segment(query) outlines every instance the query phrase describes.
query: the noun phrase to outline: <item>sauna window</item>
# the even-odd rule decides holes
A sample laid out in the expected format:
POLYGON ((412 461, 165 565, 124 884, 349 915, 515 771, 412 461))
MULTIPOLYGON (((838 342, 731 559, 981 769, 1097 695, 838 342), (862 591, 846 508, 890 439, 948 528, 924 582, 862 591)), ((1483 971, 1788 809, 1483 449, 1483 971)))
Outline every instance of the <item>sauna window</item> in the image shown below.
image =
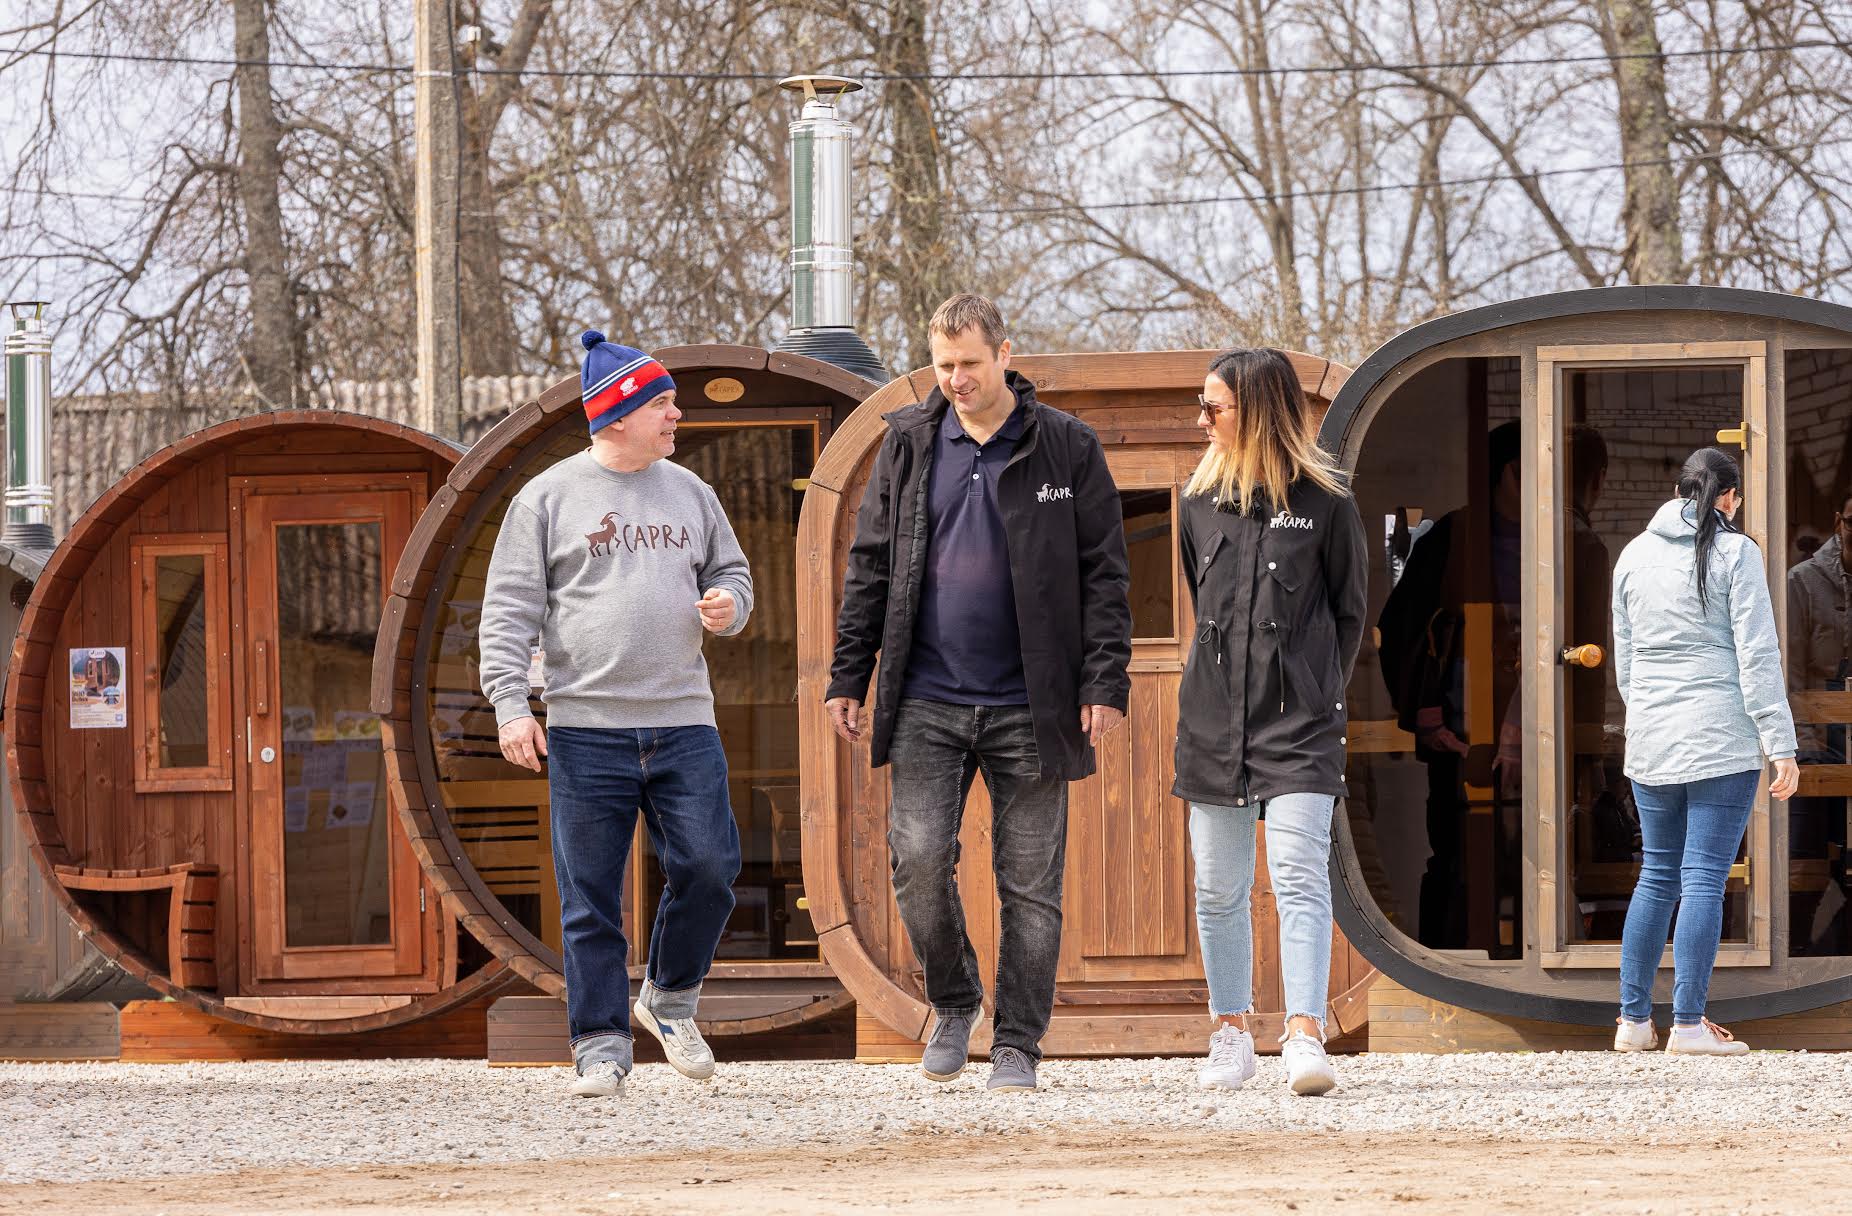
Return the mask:
POLYGON ((1787 801, 1789 953, 1793 956, 1845 956, 1852 953, 1852 884, 1848 875, 1848 830, 1852 823, 1852 609, 1848 602, 1848 549, 1852 549, 1852 349, 1799 349, 1786 353, 1787 511, 1784 554, 1777 567, 1786 570, 1784 655, 1799 747, 1801 782, 1796 796, 1787 801))
POLYGON ((1362 518, 1379 521, 1369 560, 1368 630, 1346 696, 1349 796, 1344 803, 1357 864, 1378 909, 1389 922, 1425 947, 1480 959, 1518 959, 1524 946, 1522 765, 1500 761, 1499 746, 1520 723, 1521 512, 1533 493, 1518 459, 1522 364, 1516 357, 1445 358, 1415 373, 1384 400, 1361 444, 1354 485, 1362 518))
POLYGON ((225 610, 227 544, 221 536, 150 535, 131 540, 131 578, 137 594, 132 630, 131 668, 139 673, 139 688, 130 715, 131 728, 139 734, 135 752, 137 792, 225 791, 231 789, 228 691, 229 648, 225 610))
POLYGON ((1175 641, 1177 634, 1175 621, 1176 551, 1173 491, 1168 488, 1120 490, 1120 495, 1130 575, 1129 588, 1135 641, 1175 641))

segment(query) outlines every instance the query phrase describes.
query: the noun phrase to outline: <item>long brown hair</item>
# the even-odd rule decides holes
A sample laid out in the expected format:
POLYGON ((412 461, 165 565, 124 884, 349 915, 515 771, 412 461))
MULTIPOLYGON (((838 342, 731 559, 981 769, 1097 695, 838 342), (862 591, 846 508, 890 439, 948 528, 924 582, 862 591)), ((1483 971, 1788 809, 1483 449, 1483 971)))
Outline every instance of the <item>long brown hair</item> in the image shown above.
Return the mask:
POLYGON ((1216 499, 1244 512, 1253 504, 1257 490, 1264 493, 1274 512, 1287 510, 1288 487, 1302 477, 1334 496, 1348 496, 1347 478, 1327 453, 1319 447, 1305 397, 1288 357, 1276 348, 1253 348, 1228 351, 1214 358, 1208 371, 1222 380, 1232 392, 1238 431, 1234 446, 1209 445, 1185 488, 1185 495, 1214 494, 1216 499))

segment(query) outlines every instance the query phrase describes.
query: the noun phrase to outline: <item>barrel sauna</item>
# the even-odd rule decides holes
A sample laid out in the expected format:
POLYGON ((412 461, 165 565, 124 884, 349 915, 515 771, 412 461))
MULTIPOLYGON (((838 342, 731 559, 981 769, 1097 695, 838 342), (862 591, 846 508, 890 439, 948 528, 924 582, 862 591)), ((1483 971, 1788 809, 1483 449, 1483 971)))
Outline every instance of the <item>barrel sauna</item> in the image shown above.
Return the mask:
POLYGON ((443 914, 390 805, 377 719, 369 710, 370 660, 389 573, 419 511, 457 460, 455 447, 403 425, 330 411, 279 411, 228 421, 163 448, 126 474, 76 521, 32 588, 16 636, 4 701, 8 784, 33 858, 64 911, 96 951, 159 994, 258 1029, 309 1034, 360 1032, 407 1022, 491 993, 514 978, 443 914))
MULTIPOLYGON (((51 1002, 123 1000, 149 996, 151 991, 89 945, 66 913, 41 866, 34 863, 10 786, 0 787, 0 1006, 12 1001, 51 1002)), ((12 640, 27 598, 42 572, 47 552, 0 545, 0 635, 12 640)), ((5 1027, 0 1024, 0 1056, 4 1056, 10 1047, 5 1027)))
MULTIPOLYGON (((1175 529, 1178 495, 1203 451, 1195 401, 1215 352, 1018 356, 1010 366, 1034 381, 1040 401, 1077 414, 1097 431, 1122 497, 1131 573, 1134 631, 1128 721, 1102 743, 1097 773, 1071 789, 1063 935, 1054 1016, 1043 1046, 1052 1055, 1200 1052, 1207 1035, 1207 992, 1195 929, 1186 807, 1171 795, 1177 692, 1192 630, 1175 529)), ((923 399, 935 385, 931 371, 920 371, 887 385, 852 414, 819 461, 805 499, 798 545, 804 573, 799 633, 805 883, 824 958, 858 1002, 858 1015, 870 1015, 905 1042, 923 1039, 931 1010, 892 897, 886 839, 888 768, 870 768, 866 741, 849 747, 831 731, 823 705, 845 566, 859 504, 887 426, 881 415, 923 399)), ((989 806, 982 782, 975 784, 962 828, 959 882, 970 932, 987 979, 994 974, 999 923, 990 865, 989 806)), ((1276 1050, 1284 1016, 1275 909, 1262 860, 1253 903, 1256 931, 1254 1035, 1261 1050, 1276 1050)), ((1363 1029, 1373 968, 1335 933, 1327 1026, 1333 1038, 1363 1029)), ((1292 355, 1311 408, 1321 412, 1349 371, 1320 357, 1292 355)))
MULTIPOLYGON (((677 382, 677 461, 713 485, 751 564, 756 600, 750 623, 738 636, 705 640, 743 854, 734 915, 726 927, 698 1014, 705 1032, 724 1035, 786 1029, 845 1010, 850 1000, 819 955, 800 862, 798 730, 796 715, 799 579, 794 556, 799 505, 818 454, 836 427, 877 385, 823 361, 750 347, 718 344, 676 347, 654 352, 677 382)), ((420 518, 394 575, 374 664, 374 699, 391 760, 387 769, 412 845, 436 888, 468 932, 546 994, 563 995, 559 897, 552 864, 547 779, 500 757, 493 708, 479 690, 477 628, 486 569, 506 506, 530 478, 589 445, 576 375, 512 412, 470 449, 420 518)), ((627 879, 625 920, 639 983, 663 878, 640 823, 627 879)), ((530 704, 543 723, 546 711, 537 691, 530 704)))
MULTIPOLYGON (((1846 865, 1852 779, 1846 740, 1852 713, 1852 624, 1846 620, 1841 520, 1852 502, 1852 309, 1798 297, 1711 287, 1657 286, 1585 290, 1518 300, 1437 319, 1400 334, 1370 356, 1337 392, 1321 436, 1352 470, 1365 527, 1380 540, 1370 571, 1370 623, 1349 690, 1349 789, 1334 847, 1334 910, 1348 938, 1392 980, 1428 1000, 1500 1017, 1610 1027, 1617 1008, 1620 933, 1641 863, 1639 814, 1623 772, 1626 714, 1608 657, 1612 564, 1673 492, 1679 466, 1696 447, 1718 446, 1739 459, 1746 483, 1739 523, 1761 548, 1775 605, 1800 745, 1800 792, 1785 804, 1760 794, 1725 891, 1723 940, 1710 990, 1710 1016, 1734 1023, 1816 1010, 1804 1021, 1760 1022, 1754 1046, 1846 1046, 1852 1030, 1852 1003, 1852 886, 1846 865), (1422 746, 1408 730, 1431 702, 1457 729, 1465 754, 1422 746)), ((1673 974, 1668 950, 1655 997, 1667 1003, 1673 974)))

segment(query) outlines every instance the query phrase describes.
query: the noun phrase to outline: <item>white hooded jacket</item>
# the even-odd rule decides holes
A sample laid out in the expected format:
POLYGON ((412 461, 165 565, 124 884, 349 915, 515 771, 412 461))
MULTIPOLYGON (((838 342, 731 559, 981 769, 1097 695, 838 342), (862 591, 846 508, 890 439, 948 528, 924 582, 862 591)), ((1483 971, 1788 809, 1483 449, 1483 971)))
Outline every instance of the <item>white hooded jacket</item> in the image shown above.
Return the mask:
POLYGON ((1773 609, 1759 548, 1746 535, 1718 529, 1707 574, 1707 612, 1699 605, 1695 578, 1696 502, 1676 498, 1662 505, 1645 531, 1628 544, 1615 566, 1612 600, 1617 683, 1627 709, 1625 775, 1646 785, 1677 784, 1759 769, 1769 760, 1795 756, 1797 747, 1773 609))

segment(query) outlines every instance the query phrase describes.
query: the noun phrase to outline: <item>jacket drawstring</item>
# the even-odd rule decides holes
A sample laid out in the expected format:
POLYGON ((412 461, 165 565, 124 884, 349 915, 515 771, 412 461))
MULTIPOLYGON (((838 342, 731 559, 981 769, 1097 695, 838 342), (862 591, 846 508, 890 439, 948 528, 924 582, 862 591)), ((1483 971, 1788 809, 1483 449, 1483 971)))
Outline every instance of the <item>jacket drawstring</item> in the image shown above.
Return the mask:
POLYGON ((1222 662, 1222 648, 1220 642, 1220 627, 1214 620, 1207 620, 1204 624, 1196 642, 1199 646, 1212 644, 1214 648, 1215 661, 1219 666, 1222 662))
MULTIPOLYGON (((1274 673, 1279 689, 1279 713, 1283 715, 1286 711, 1286 687, 1284 665, 1284 645, 1283 638, 1276 638, 1274 649, 1274 673)), ((1280 628, 1278 622, 1271 619, 1264 619, 1255 623, 1256 628, 1262 631, 1279 633, 1280 628)))

